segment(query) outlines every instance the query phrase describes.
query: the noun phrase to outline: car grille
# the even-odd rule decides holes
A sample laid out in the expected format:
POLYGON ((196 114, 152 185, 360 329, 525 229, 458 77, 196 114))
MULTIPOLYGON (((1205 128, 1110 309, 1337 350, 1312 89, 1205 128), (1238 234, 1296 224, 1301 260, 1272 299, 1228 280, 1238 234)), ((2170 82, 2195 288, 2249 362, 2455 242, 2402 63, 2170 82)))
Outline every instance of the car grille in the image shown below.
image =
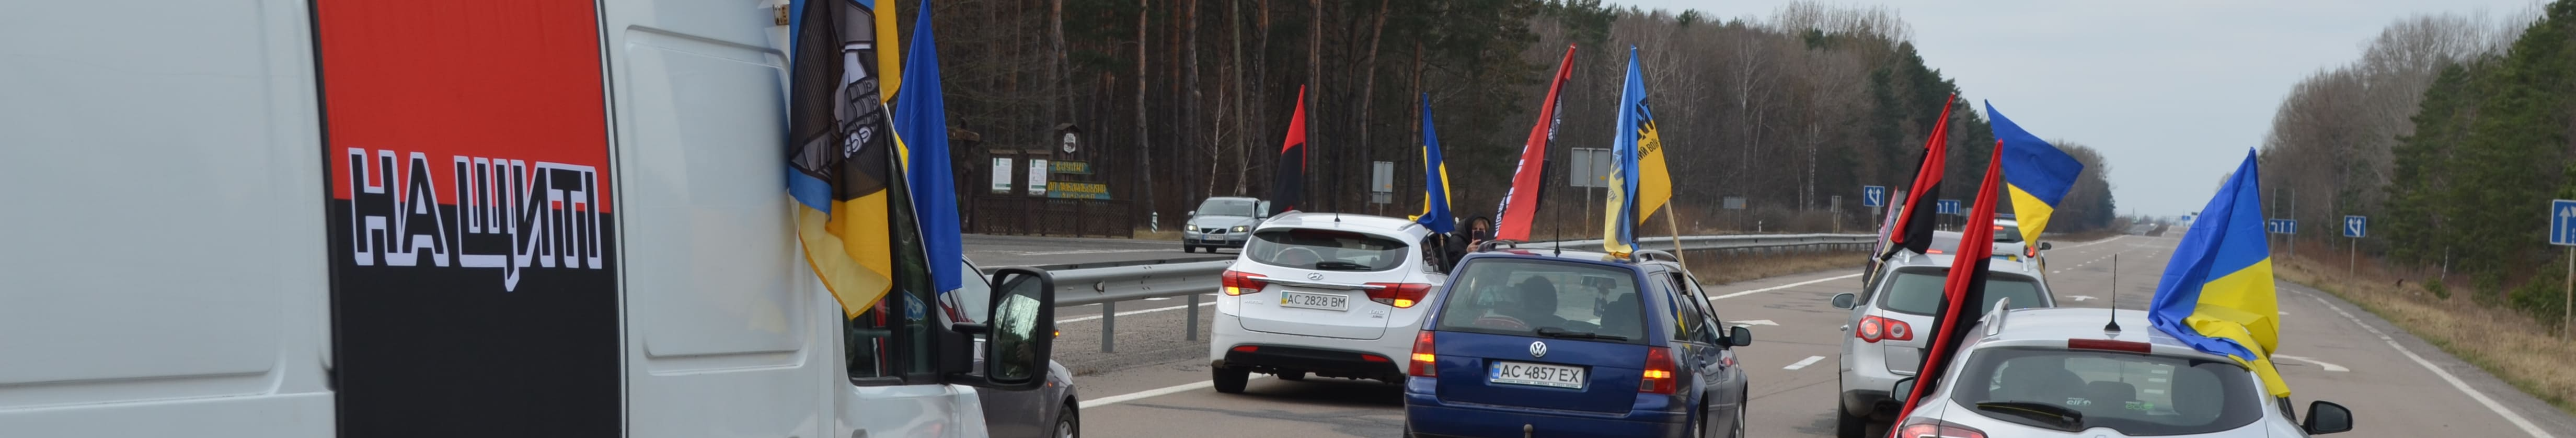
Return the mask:
POLYGON ((1222 234, 1228 230, 1224 228, 1203 228, 1202 231, 1203 233, 1212 234, 1222 234))

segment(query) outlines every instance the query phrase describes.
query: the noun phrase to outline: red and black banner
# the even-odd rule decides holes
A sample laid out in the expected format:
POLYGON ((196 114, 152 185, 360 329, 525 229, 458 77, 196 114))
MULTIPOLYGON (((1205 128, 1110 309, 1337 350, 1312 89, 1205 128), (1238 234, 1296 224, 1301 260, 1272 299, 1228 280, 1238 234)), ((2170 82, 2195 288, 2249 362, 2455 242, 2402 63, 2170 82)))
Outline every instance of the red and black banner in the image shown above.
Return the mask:
POLYGON ((1278 161, 1278 166, 1274 168, 1274 180, 1270 188, 1271 214, 1301 209, 1307 160, 1305 89, 1301 86, 1297 102, 1278 161))
POLYGON ((1955 102, 1955 93, 1945 103, 1940 116, 1927 139, 1924 155, 1903 207, 1894 220, 1888 239, 1894 243, 1881 258, 1892 255, 1900 249, 1927 254, 1936 222, 1934 204, 1937 200, 1946 167, 1946 141, 1950 110, 1955 102))
MULTIPOLYGON (((1930 346, 1917 369, 1918 379, 1911 394, 1891 394, 1905 401, 1896 424, 1902 425, 1912 409, 1920 404, 1921 397, 1940 385, 1939 378, 1948 375, 1946 371, 1973 328, 1985 317, 1985 285, 1992 257, 1994 232, 1964 232, 1946 277, 1941 311, 1930 330, 1930 346)), ((1991 224, 1995 219, 1999 194, 2000 160, 1992 160, 1982 179, 1968 219, 1968 224, 1991 224)), ((1999 141, 1996 149, 1999 154, 2002 145, 1999 141)))
POLYGON ((463 0, 420 2, 318 0, 314 2, 326 163, 333 327, 332 369, 340 435, 371 437, 533 436, 612 437, 621 435, 621 349, 615 237, 597 12, 592 3, 463 0))

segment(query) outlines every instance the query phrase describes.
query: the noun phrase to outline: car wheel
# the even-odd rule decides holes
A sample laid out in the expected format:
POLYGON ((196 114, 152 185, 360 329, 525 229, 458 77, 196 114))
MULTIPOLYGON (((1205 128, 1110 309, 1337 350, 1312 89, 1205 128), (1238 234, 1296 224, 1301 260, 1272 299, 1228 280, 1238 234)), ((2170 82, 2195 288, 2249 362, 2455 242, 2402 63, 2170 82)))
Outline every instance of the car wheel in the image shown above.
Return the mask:
POLYGON ((1053 437, 1058 438, 1078 438, 1080 434, 1078 415, 1075 411, 1075 406, 1068 405, 1063 407, 1056 420, 1053 437))
POLYGON ((1703 401, 1703 409, 1699 409, 1697 417, 1691 424, 1691 430, 1686 436, 1694 438, 1708 438, 1706 434, 1706 426, 1708 421, 1704 407, 1705 403, 1703 401))
POLYGON ((1307 375, 1304 371, 1292 371, 1290 372, 1284 372, 1276 373, 1275 376, 1279 379, 1285 381, 1304 381, 1307 375))
POLYGON ((1235 367, 1215 367, 1211 369, 1213 385, 1218 392, 1230 394, 1243 392, 1249 378, 1250 370, 1245 368, 1235 367))
POLYGON ((1840 401, 1836 401, 1836 437, 1841 438, 1867 438, 1866 428, 1868 424, 1867 418, 1855 416, 1844 407, 1840 401))
POLYGON ((1195 253, 1197 248, 1195 246, 1191 246, 1185 245, 1184 250, 1185 253, 1195 253))
POLYGON ((1740 397, 1736 408, 1735 419, 1730 438, 1744 438, 1747 436, 1746 431, 1749 406, 1749 397, 1740 397))

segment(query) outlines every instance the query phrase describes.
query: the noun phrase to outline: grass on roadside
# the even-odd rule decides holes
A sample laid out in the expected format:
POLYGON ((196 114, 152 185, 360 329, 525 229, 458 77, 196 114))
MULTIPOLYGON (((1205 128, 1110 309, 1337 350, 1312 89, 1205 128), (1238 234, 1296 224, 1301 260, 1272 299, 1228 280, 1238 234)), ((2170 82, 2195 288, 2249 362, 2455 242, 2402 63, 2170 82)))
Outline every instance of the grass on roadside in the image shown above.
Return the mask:
POLYGON ((2349 274, 2344 263, 2323 262, 2302 258, 2276 259, 2276 277, 2331 293, 2358 305, 2438 347, 2571 414, 2576 414, 2576 367, 2566 367, 2567 358, 2576 358, 2576 343, 2556 337, 2543 324, 2509 310, 2476 304, 2470 293, 2455 294, 2446 300, 2422 288, 2420 281, 2400 281, 2400 277, 2371 266, 2372 270, 2349 274))

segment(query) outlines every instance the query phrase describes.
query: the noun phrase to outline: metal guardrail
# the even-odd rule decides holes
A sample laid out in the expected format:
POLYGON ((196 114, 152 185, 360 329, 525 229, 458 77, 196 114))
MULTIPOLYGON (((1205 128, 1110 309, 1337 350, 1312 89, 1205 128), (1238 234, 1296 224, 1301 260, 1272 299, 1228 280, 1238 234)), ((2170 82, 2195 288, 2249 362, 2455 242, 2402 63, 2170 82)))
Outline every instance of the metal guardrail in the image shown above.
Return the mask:
MULTIPOLYGON (((1153 298, 1187 297, 1185 339, 1198 339, 1198 319, 1203 295, 1219 291, 1222 272, 1234 262, 1232 258, 1209 260, 1206 256, 1182 259, 1115 263, 1108 266, 1066 264, 1042 266, 1055 279, 1057 306, 1101 305, 1101 352, 1114 352, 1116 303, 1153 298)), ((1874 243, 1875 234, 1781 234, 1777 235, 1738 235, 1680 236, 1680 246, 1687 251, 1732 250, 1863 249, 1874 243)), ((1523 243, 1518 248, 1559 248, 1574 250, 1597 251, 1602 246, 1599 240, 1568 241, 1523 243)), ((1674 237, 1640 237, 1638 246, 1643 249, 1668 249, 1674 246, 1674 237)))

